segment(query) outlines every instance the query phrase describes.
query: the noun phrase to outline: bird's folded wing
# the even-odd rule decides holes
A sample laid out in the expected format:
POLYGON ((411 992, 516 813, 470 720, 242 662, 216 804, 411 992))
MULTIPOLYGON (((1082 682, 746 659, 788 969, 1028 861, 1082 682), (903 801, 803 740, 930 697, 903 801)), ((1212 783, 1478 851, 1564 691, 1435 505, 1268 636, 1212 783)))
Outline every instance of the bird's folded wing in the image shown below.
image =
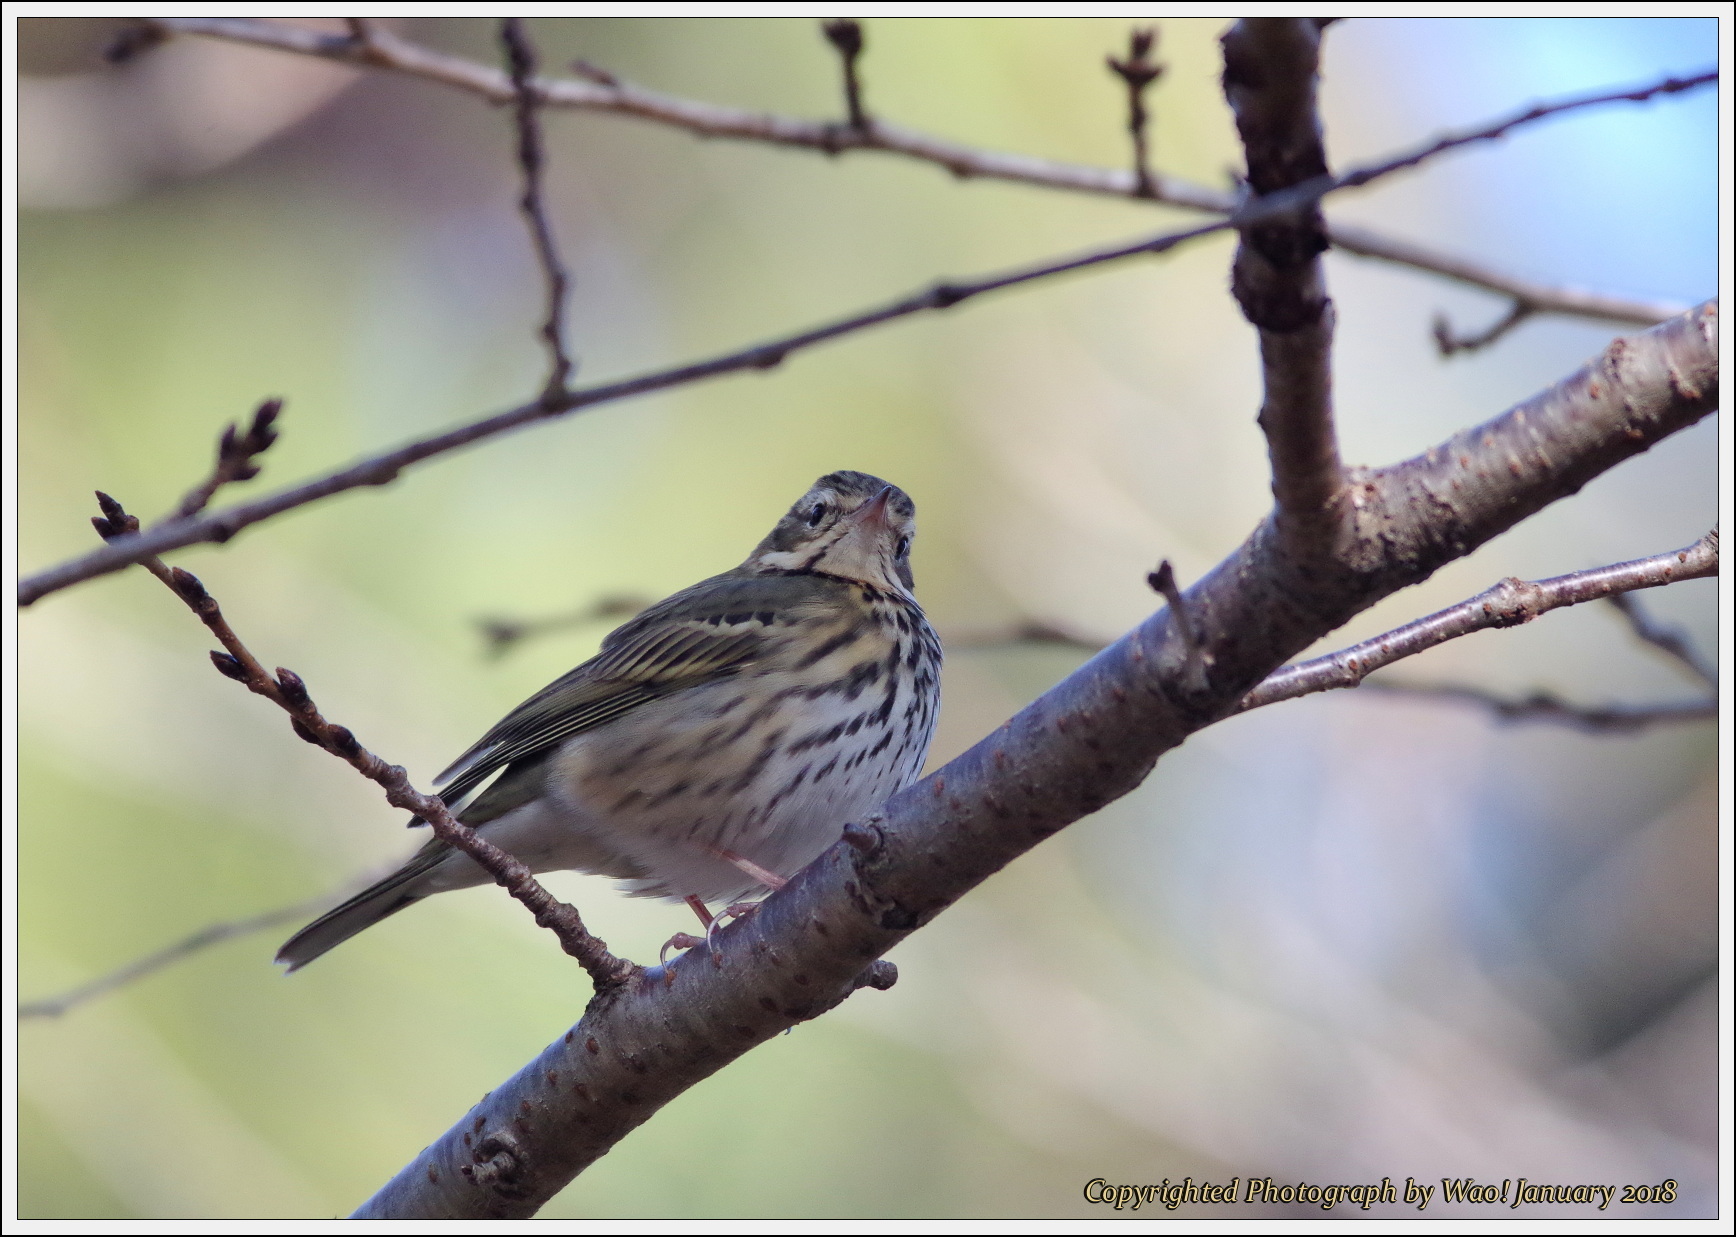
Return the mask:
POLYGON ((713 587, 698 586, 657 605, 610 635, 601 653, 526 700, 440 775, 436 783, 450 782, 440 793, 448 804, 458 804, 499 768, 546 753, 564 739, 614 719, 647 702, 675 691, 736 672, 759 655, 778 617, 758 580, 720 578, 713 587))

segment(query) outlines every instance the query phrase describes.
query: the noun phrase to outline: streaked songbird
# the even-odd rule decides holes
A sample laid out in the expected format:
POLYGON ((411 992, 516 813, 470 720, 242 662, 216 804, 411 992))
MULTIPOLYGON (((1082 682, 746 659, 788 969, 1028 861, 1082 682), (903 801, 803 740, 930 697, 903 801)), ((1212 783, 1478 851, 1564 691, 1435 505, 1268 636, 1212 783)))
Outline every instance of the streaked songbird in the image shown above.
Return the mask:
MULTIPOLYGON (((739 567, 689 587, 639 614, 606 637, 598 654, 516 707, 436 779, 443 800, 459 819, 539 872, 568 868, 617 878, 631 895, 685 900, 710 924, 707 904, 726 903, 779 886, 837 839, 843 829, 915 779, 924 762, 938 714, 941 647, 914 596, 909 557, 915 506, 901 490, 863 472, 839 471, 820 477, 739 567)), ((364 929, 431 894, 488 883, 490 878, 468 857, 434 838, 397 871, 310 924, 285 943, 276 958, 294 971, 364 929)))

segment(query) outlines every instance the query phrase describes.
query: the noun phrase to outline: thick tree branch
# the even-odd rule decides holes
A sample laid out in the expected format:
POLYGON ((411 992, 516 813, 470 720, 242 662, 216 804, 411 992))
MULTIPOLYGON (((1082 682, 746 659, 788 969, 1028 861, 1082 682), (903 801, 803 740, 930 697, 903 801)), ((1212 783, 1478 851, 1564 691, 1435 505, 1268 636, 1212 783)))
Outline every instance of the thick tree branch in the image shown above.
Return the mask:
POLYGON ((565 319, 568 279, 547 214, 542 190, 544 158, 541 134, 536 113, 541 101, 534 86, 536 63, 534 50, 518 17, 502 19, 501 40, 506 54, 513 91, 517 157, 523 186, 520 203, 546 284, 546 317, 539 331, 550 357, 550 370, 540 402, 547 408, 554 408, 567 393, 569 379, 574 367, 566 342, 565 319))
MULTIPOLYGON (((1135 173, 978 149, 877 120, 863 129, 843 129, 832 123, 749 112, 647 90, 589 65, 581 67, 585 80, 542 79, 537 85, 545 105, 627 116, 680 129, 698 137, 751 141, 837 154, 855 150, 878 151, 940 166, 961 179, 988 179, 1071 192, 1147 200, 1222 215, 1236 210, 1236 195, 1151 171, 1144 186, 1135 173)), ((366 41, 253 19, 196 17, 148 20, 146 38, 133 40, 143 49, 174 33, 209 37, 395 72, 471 92, 498 104, 512 99, 511 82, 491 66, 430 49, 375 27, 366 41)), ((1545 312, 1641 326, 1656 325, 1686 310, 1679 304, 1625 298, 1525 281, 1480 264, 1354 225, 1337 224, 1328 228, 1332 244, 1356 255, 1418 269, 1510 298, 1522 298, 1545 312)), ((1659 91, 1683 88, 1670 79, 1658 87, 1573 100, 1546 113, 1616 100, 1647 98, 1659 91)), ((1700 74, 1687 82, 1694 86, 1710 78, 1700 74)))
MULTIPOLYGON (((1278 533, 1292 553, 1304 559, 1329 553, 1339 527, 1338 501, 1345 483, 1334 427, 1331 384, 1332 306, 1327 296, 1320 255, 1329 247, 1318 200, 1291 215, 1242 230, 1232 272, 1232 290, 1246 318, 1259 332, 1264 394, 1258 422, 1267 439, 1278 533)), ((1223 86, 1246 152, 1248 188, 1257 201, 1329 176, 1316 98, 1321 25, 1309 18, 1256 18, 1240 21, 1223 36, 1224 63, 1223 86)))
MULTIPOLYGON (((1719 563, 1718 532, 1714 530, 1690 546, 1645 558, 1533 582, 1507 578, 1471 599, 1326 656, 1282 668, 1241 699, 1237 713, 1326 690, 1357 687, 1373 671, 1475 631, 1524 624, 1554 609, 1600 599, 1614 600, 1629 591, 1717 575, 1719 563)), ((1478 688, 1434 688, 1435 693, 1488 699, 1478 688)))
MULTIPOLYGON (((466 854, 532 913, 538 925, 554 931, 564 950, 586 968, 601 996, 613 991, 638 972, 634 965, 612 955, 601 940, 588 933, 575 909, 551 896, 526 865, 455 819, 438 796, 417 792, 401 766, 391 765, 363 747, 348 728, 324 719, 298 674, 281 667, 271 675, 238 637, 203 584, 193 574, 149 557, 143 564, 193 611, 228 651, 210 654, 215 669, 288 712, 295 735, 345 761, 384 790, 388 802, 425 820, 442 841, 466 854)), ((104 515, 91 521, 104 538, 136 533, 137 521, 108 495, 97 494, 104 515)))
POLYGON ((1186 593, 1187 610, 1209 661, 1204 684, 1187 683, 1188 650, 1170 624, 1167 607, 1118 640, 962 756, 897 796, 763 903, 758 913, 721 930, 712 945, 700 944, 667 968, 650 968, 485 1099, 358 1210, 357 1217, 501 1218, 530 1214, 666 1101, 760 1043, 844 999, 870 962, 1014 858, 1139 784, 1165 750, 1236 708, 1244 696, 1288 658, 1373 603, 1472 550, 1596 475, 1706 415, 1716 404, 1715 312, 1710 305, 1637 338, 1618 341, 1592 364, 1520 406, 1416 459, 1357 479, 1356 528, 1331 571, 1300 573, 1279 549, 1270 517, 1238 550, 1186 593))

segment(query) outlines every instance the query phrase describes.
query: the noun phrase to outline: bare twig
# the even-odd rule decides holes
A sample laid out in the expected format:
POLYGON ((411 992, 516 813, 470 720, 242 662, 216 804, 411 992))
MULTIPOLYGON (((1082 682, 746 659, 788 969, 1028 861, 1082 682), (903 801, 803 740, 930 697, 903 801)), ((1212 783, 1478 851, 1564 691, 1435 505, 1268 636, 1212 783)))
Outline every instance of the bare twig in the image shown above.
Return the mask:
POLYGON ((282 399, 269 399, 258 406, 246 432, 238 435, 236 424, 232 422, 225 427, 219 439, 216 463, 209 477, 184 497, 175 514, 179 518, 188 518, 203 510, 219 488, 228 483, 251 479, 261 470, 254 460, 276 442, 277 432, 272 426, 282 408, 282 399))
POLYGON ((1439 355, 1444 358, 1460 353, 1479 350, 1496 342, 1536 313, 1536 309, 1522 299, 1515 299, 1506 314, 1482 332, 1467 336, 1456 334, 1445 314, 1437 314, 1433 320, 1432 333, 1439 355))
MULTIPOLYGON (((573 66, 584 81, 541 80, 535 85, 544 105, 630 116, 684 130, 694 136, 760 142, 837 154, 852 150, 872 150, 934 164, 962 179, 989 179, 1063 191, 1132 198, 1143 196, 1136 175, 1126 171, 1092 167, 970 147, 877 120, 864 131, 840 131, 836 124, 744 111, 647 90, 591 65, 573 66)), ((373 46, 364 52, 353 40, 256 19, 191 17, 151 19, 146 27, 160 34, 183 33, 381 68, 471 92, 497 103, 512 100, 511 82, 490 66, 433 50, 378 30, 373 46)), ((1478 263, 1353 225, 1337 224, 1328 229, 1333 245, 1360 256, 1407 266, 1509 297, 1523 297, 1539 311, 1652 327, 1685 311, 1686 305, 1619 297, 1525 281, 1478 263)), ((1150 201, 1226 215, 1238 207, 1233 194, 1152 172, 1150 201)), ((1636 98, 1644 91, 1631 91, 1614 98, 1636 98)), ((1576 100, 1574 107, 1609 100, 1576 100)))
POLYGON ((1619 324, 1653 326, 1687 310, 1687 304, 1616 297, 1584 289, 1525 280, 1492 266, 1342 221, 1328 221, 1328 235, 1334 248, 1353 255, 1410 267, 1468 286, 1532 305, 1537 314, 1551 314, 1619 324))
MULTIPOLYGON (((1248 202, 1220 221, 970 280, 942 282, 882 306, 715 357, 603 385, 568 392, 551 406, 538 400, 362 460, 301 485, 217 512, 190 519, 168 519, 133 537, 125 537, 85 555, 28 576, 19 583, 19 605, 28 605, 54 591, 176 548, 206 542, 223 542, 242 528, 286 511, 357 487, 390 483, 407 466, 550 416, 738 372, 774 367, 792 353, 916 313, 945 310, 982 294, 1145 255, 1157 255, 1221 230, 1249 228, 1302 208, 1353 182, 1364 185, 1374 178, 1365 167, 1336 178, 1322 177, 1248 202)), ((1410 167, 1411 155, 1387 164, 1410 167)))
MULTIPOLYGON (((1679 550, 1534 582, 1509 578, 1471 599, 1329 655, 1279 669, 1242 699, 1236 713, 1326 690, 1357 687, 1370 672, 1474 631, 1523 624, 1553 609, 1718 573, 1718 533, 1716 528, 1696 542, 1679 550)), ((1476 695, 1476 689, 1452 689, 1457 695, 1476 695)))
POLYGON ((1147 575, 1148 586, 1164 597, 1177 629, 1185 660, 1185 681, 1190 692, 1202 691, 1208 686, 1206 677, 1210 667, 1210 654, 1205 650, 1196 619, 1190 612, 1185 598, 1177 583, 1172 565, 1166 558, 1156 570, 1147 575))
MULTIPOLYGON (((1304 563, 1327 556, 1339 531, 1344 475, 1336 440, 1331 391, 1331 350, 1334 320, 1319 256, 1329 246, 1317 198, 1291 214, 1242 230, 1232 272, 1232 290, 1247 320, 1259 330, 1264 395, 1257 420, 1267 440, 1278 531, 1288 550, 1304 563)), ((1253 18, 1240 21, 1223 36, 1225 94, 1235 116, 1247 161, 1247 186, 1259 202, 1312 182, 1330 180, 1316 100, 1320 26, 1307 18, 1253 18)))
POLYGON ((642 597, 622 595, 603 597, 571 613, 536 619, 487 618, 477 621, 487 643, 487 652, 494 657, 503 656, 519 643, 527 639, 608 619, 626 619, 646 608, 652 602, 642 597))
POLYGON ((1490 691, 1465 685, 1395 682, 1375 677, 1362 684, 1362 690, 1463 702, 1486 709, 1501 723, 1544 722, 1594 734, 1629 734, 1661 725, 1689 723, 1717 719, 1718 703, 1716 699, 1677 704, 1585 706, 1572 703, 1550 692, 1540 691, 1521 698, 1509 698, 1490 691))
POLYGON ((1346 184, 1364 183, 1361 179, 1383 176, 1406 167, 1415 166, 1447 151, 1504 137, 1513 130, 1560 113, 1618 102, 1647 102, 1657 97, 1690 91, 1718 81, 1717 70, 1708 70, 1680 78, 1671 76, 1640 87, 1599 91, 1555 101, 1537 103, 1513 113, 1498 121, 1446 134, 1407 153, 1373 164, 1344 178, 1346 184))
MULTIPOLYGON (((587 931, 575 909, 551 896, 526 865, 454 818, 440 798, 416 791, 402 766, 391 765, 364 748, 349 729, 324 719, 299 676, 282 666, 270 675, 232 629, 214 599, 195 576, 181 568, 169 568, 153 557, 143 564, 189 606, 228 651, 210 653, 215 669, 287 711, 295 735, 344 760, 385 791, 388 802, 426 821, 443 842, 467 855, 531 912, 539 926, 553 930, 565 951, 587 969, 599 993, 616 989, 639 971, 636 966, 611 954, 604 943, 587 931)), ((136 532, 138 521, 106 494, 97 494, 103 514, 92 522, 104 538, 136 532)))
POLYGON ((210 924, 170 945, 134 960, 95 979, 54 996, 22 1003, 17 1010, 19 1018, 60 1017, 75 1007, 131 984, 220 943, 299 919, 329 907, 333 900, 330 894, 248 917, 210 924))
MULTIPOLYGON (((526 640, 604 620, 629 618, 652 603, 647 599, 634 596, 606 596, 573 612, 537 619, 490 618, 477 621, 492 656, 501 656, 526 640)), ((940 632, 944 647, 950 652, 1027 645, 1055 645, 1090 651, 1101 649, 1105 642, 1035 620, 1029 620, 998 627, 940 632)))
POLYGON ((1020 646, 1055 646, 1090 652, 1098 651, 1106 645, 1104 641, 1039 620, 1026 620, 1000 627, 941 631, 942 644, 948 653, 970 650, 993 649, 1020 646))
POLYGON ((822 30, 827 40, 838 52, 841 63, 847 122, 850 129, 857 133, 867 133, 872 123, 865 110, 858 63, 865 47, 865 36, 860 24, 851 18, 829 20, 822 23, 822 30))
MULTIPOLYGON (((1636 637, 1664 652, 1713 692, 1718 688, 1717 672, 1692 645, 1685 632, 1662 624, 1645 612, 1638 599, 1627 593, 1614 593, 1606 599, 1621 612, 1636 637)), ((1716 542, 1717 533, 1715 529, 1710 535, 1716 542)))
POLYGON ((540 401, 545 408, 558 412, 574 367, 567 349, 564 318, 569 277, 562 263, 547 215, 542 191, 544 156, 540 129, 536 113, 540 98, 533 84, 536 65, 534 50, 519 18, 505 18, 501 25, 501 40, 506 53, 512 85, 517 144, 515 148, 524 186, 519 205, 527 223, 546 284, 546 317, 540 331, 550 357, 550 372, 540 401))
POLYGON ((1155 184, 1150 170, 1147 130, 1148 116, 1145 104, 1146 90, 1164 73, 1166 66, 1150 57, 1158 37, 1157 28, 1134 28, 1130 33, 1128 54, 1124 60, 1111 55, 1105 59, 1110 71, 1123 81, 1128 95, 1128 131, 1132 140, 1133 156, 1134 196, 1155 198, 1155 184))

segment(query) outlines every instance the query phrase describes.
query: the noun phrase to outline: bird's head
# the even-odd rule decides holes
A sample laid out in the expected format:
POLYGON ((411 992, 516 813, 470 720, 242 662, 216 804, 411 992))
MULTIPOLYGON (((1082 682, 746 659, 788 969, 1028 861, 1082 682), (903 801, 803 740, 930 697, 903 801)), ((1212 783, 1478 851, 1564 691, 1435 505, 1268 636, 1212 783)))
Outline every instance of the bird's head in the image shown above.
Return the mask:
POLYGON ((902 490, 866 473, 841 470, 822 477, 796 502, 744 564, 751 570, 768 572, 811 571, 863 582, 889 591, 910 595, 914 587, 908 556, 914 532, 914 503, 902 490))

